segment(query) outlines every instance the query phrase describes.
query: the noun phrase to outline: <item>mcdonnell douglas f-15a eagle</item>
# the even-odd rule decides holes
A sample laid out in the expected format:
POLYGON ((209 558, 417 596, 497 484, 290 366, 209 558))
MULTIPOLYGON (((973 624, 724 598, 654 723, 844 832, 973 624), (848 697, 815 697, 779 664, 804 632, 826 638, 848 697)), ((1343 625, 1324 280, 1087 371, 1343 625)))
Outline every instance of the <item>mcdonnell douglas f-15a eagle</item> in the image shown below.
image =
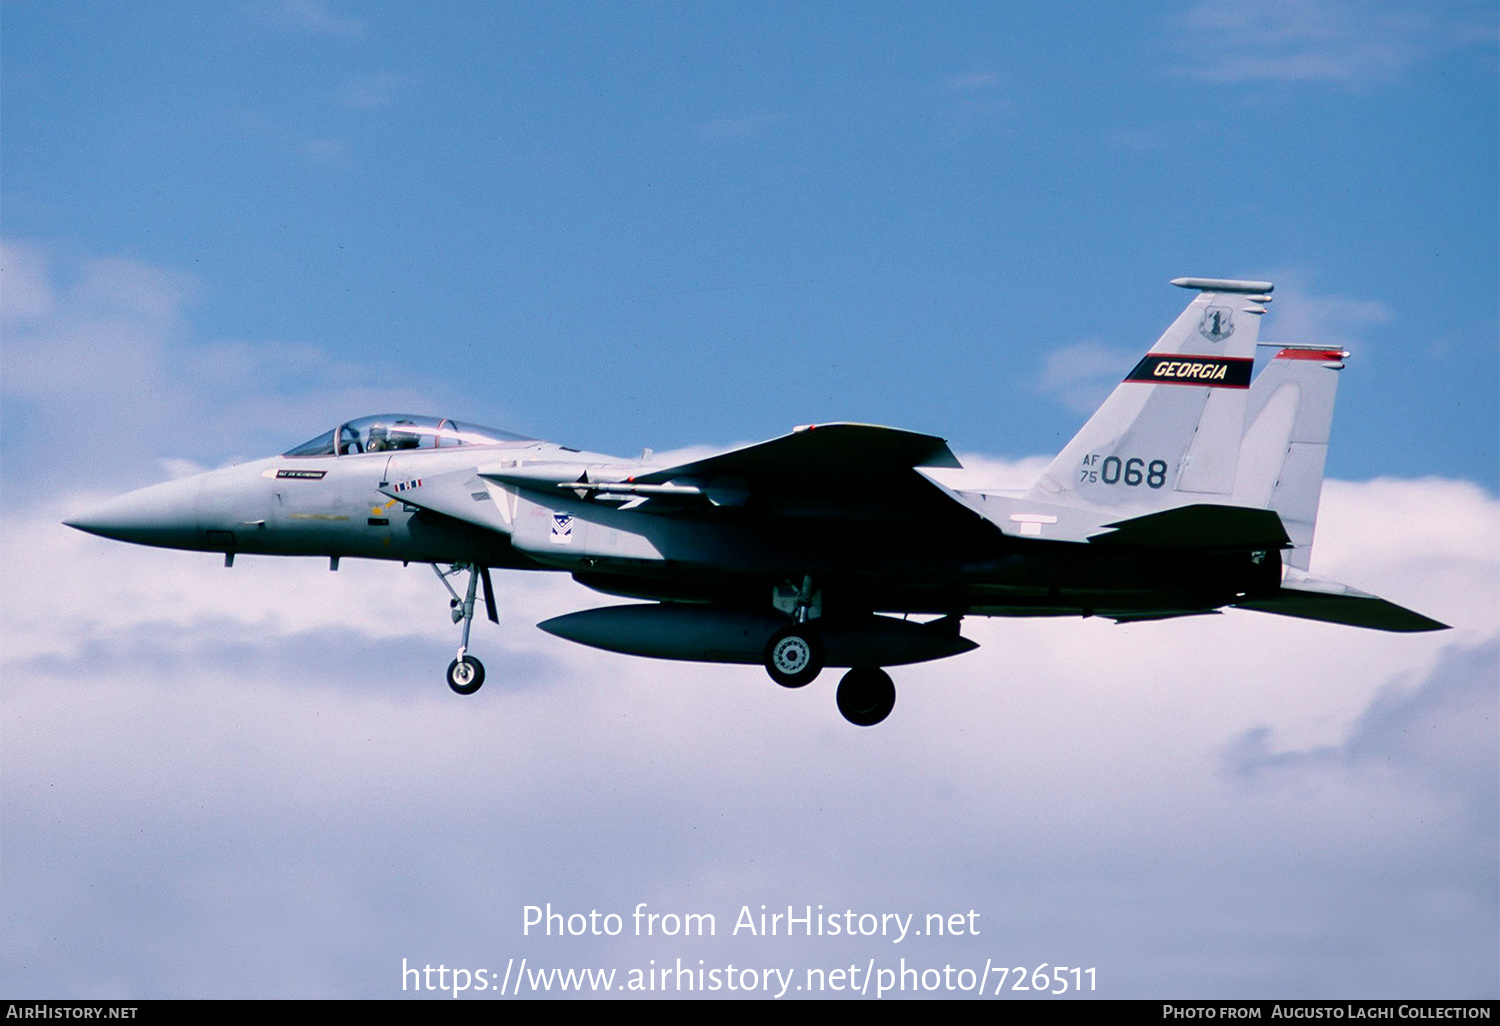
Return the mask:
POLYGON ((760 664, 786 688, 807 685, 827 666, 849 667, 837 689, 837 707, 855 725, 878 724, 893 710, 896 692, 885 667, 949 657, 978 647, 959 631, 965 616, 1099 616, 1125 622, 1209 614, 1228 606, 1387 631, 1435 631, 1445 624, 1308 572, 1338 377, 1348 353, 1328 346, 1280 345, 1252 381, 1260 321, 1273 288, 1269 282, 1184 278, 1171 282, 1198 294, 1027 492, 949 487, 938 470, 962 466, 941 437, 854 422, 806 425, 775 439, 670 467, 601 455, 444 418, 388 414, 349 421, 279 456, 142 488, 66 521, 85 532, 147 545, 224 553, 226 567, 240 554, 347 557, 429 562, 448 591, 463 637, 446 679, 459 695, 479 690, 485 669, 468 650, 477 590, 497 623, 491 569, 562 571, 597 592, 644 601, 573 612, 538 625, 555 636, 611 651, 667 659, 760 664), (466 591, 449 583, 467 572, 466 591))

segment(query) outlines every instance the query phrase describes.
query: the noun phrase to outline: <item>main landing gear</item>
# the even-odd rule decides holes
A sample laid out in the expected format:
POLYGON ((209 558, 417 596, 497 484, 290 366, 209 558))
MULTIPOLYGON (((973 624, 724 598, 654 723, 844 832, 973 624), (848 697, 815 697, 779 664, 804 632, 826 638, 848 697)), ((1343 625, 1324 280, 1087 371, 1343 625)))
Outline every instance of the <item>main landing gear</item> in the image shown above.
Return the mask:
POLYGON ((865 668, 857 667, 848 671, 842 679, 837 689, 836 700, 840 713, 851 723, 861 726, 873 726, 883 721, 893 709, 896 696, 894 685, 890 676, 882 669, 873 667, 865 668))
MULTIPOLYGON (((767 672, 776 683, 789 688, 803 687, 817 677, 823 666, 823 646, 817 634, 805 627, 792 625, 777 632, 767 644, 764 659, 767 672)), ((895 705, 895 689, 891 677, 879 667, 856 667, 846 673, 838 686, 836 698, 840 713, 852 724, 872 727, 887 718, 895 705)))
POLYGON ((786 688, 799 688, 809 683, 819 675, 823 666, 823 646, 817 633, 805 625, 796 624, 782 629, 772 636, 766 647, 763 658, 767 672, 776 683, 786 688))
POLYGON ((475 657, 467 654, 467 650, 474 610, 477 587, 482 582, 487 619, 498 624, 498 616, 488 567, 455 562, 447 572, 432 564, 434 571, 451 596, 450 605, 453 621, 462 624, 462 638, 456 656, 447 669, 447 683, 454 692, 461 695, 469 695, 478 691, 485 679, 485 671, 482 663, 475 657), (465 596, 461 599, 447 578, 466 571, 470 573, 465 596))
POLYGON ((821 598, 814 590, 811 576, 804 576, 800 586, 777 588, 772 601, 783 611, 791 613, 794 623, 774 633, 763 651, 763 664, 773 680, 782 687, 799 688, 817 678, 823 667, 824 654, 821 639, 810 622, 821 608, 821 598))
MULTIPOLYGON (((812 622, 814 607, 820 603, 813 589, 811 577, 805 577, 792 600, 787 587, 783 601, 792 602, 793 623, 780 629, 770 638, 763 652, 763 663, 769 676, 779 685, 789 688, 800 688, 812 682, 822 670, 825 656, 822 638, 812 622)), ((891 677, 880 667, 855 667, 845 674, 837 688, 836 699, 840 713, 850 722, 859 726, 873 726, 887 718, 895 705, 895 689, 891 677)), ((778 605, 783 611, 787 611, 787 605, 778 605)))

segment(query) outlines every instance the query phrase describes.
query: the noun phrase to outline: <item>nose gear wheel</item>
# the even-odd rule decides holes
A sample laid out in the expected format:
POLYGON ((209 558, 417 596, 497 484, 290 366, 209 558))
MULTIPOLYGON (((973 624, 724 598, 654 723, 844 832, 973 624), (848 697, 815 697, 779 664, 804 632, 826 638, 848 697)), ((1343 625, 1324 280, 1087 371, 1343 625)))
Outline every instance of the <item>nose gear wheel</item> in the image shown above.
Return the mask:
POLYGON ((456 694, 469 695, 478 691, 485 679, 484 667, 478 659, 467 654, 467 650, 478 587, 482 581, 484 599, 488 620, 499 623, 488 567, 455 562, 446 573, 433 563, 432 568, 451 596, 450 606, 454 623, 462 623, 462 635, 456 658, 451 662, 446 675, 448 685, 456 694), (466 593, 462 599, 446 578, 466 571, 469 575, 466 593))
POLYGON ((485 672, 483 665, 476 657, 466 655, 451 662, 447 672, 448 685, 456 694, 469 695, 477 692, 484 682, 485 672))

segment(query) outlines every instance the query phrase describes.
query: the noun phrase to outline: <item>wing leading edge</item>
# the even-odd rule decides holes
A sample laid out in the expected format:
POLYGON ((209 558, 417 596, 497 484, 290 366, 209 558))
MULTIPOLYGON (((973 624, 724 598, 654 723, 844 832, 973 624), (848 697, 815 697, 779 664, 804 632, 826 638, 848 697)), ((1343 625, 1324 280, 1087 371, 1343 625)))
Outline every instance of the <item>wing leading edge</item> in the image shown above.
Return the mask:
POLYGON ((962 467, 943 438, 894 428, 853 423, 800 426, 787 435, 674 467, 637 475, 630 480, 643 484, 660 484, 687 479, 710 479, 721 476, 754 479, 780 478, 800 480, 846 480, 906 472, 916 467, 962 467))

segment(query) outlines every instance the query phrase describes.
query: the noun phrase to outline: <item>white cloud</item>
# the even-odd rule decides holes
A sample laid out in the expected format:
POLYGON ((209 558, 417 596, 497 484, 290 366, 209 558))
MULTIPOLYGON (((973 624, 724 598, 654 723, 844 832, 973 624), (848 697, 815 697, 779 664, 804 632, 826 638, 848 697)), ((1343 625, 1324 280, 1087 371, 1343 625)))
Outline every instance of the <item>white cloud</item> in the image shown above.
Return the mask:
POLYGON ((1358 346, 1368 327, 1390 322, 1394 316, 1389 306, 1380 300, 1364 299, 1335 294, 1320 294, 1312 291, 1310 274, 1294 269, 1283 269, 1272 274, 1270 279, 1277 284, 1270 316, 1262 330, 1262 340, 1299 344, 1318 344, 1343 347, 1358 346))
POLYGON ((1323 773, 1401 773, 1410 786, 1430 787, 1447 792, 1450 797, 1470 800, 1480 814, 1475 826, 1492 834, 1498 824, 1484 815, 1497 808, 1497 778, 1491 741, 1499 715, 1500 643, 1493 637, 1473 648, 1449 648, 1430 676, 1414 681, 1401 679, 1384 687, 1340 742, 1281 752, 1273 751, 1271 733, 1262 729, 1247 731, 1228 751, 1228 765, 1234 772, 1248 776, 1277 773, 1289 776, 1323 773))
MULTIPOLYGON (((449 695, 439 678, 457 638, 430 570, 348 560, 336 575, 314 560, 243 559, 225 571, 211 555, 161 552, 99 541, 55 526, 55 512, 5 523, 3 803, 8 831, 3 977, 10 992, 386 996, 398 992, 400 958, 502 969, 511 956, 537 964, 770 961, 801 967, 864 959, 982 963, 998 943, 1016 959, 1097 965, 1111 996, 1439 996, 1493 991, 1495 797, 1494 649, 1500 630, 1496 585, 1500 501, 1461 481, 1331 482, 1324 505, 1322 569, 1459 624, 1456 634, 1388 635, 1246 613, 1125 627, 1080 620, 988 620, 965 625, 984 648, 955 660, 897 669, 898 708, 872 731, 844 725, 832 707, 833 672, 797 692, 775 688, 758 668, 659 663, 572 647, 529 626, 545 616, 603 601, 557 575, 499 574, 503 627, 476 626, 475 649, 491 665, 491 681, 471 700, 449 695), (790 903, 880 910, 981 912, 978 939, 893 945, 725 938, 739 905, 790 903), (520 907, 548 901, 567 909, 714 911, 721 923, 714 942, 521 938, 520 907)), ((1036 466, 970 457, 978 470, 1023 480, 1036 466)))
POLYGON ((949 75, 944 80, 944 85, 949 91, 961 93, 985 91, 998 88, 1001 83, 1000 77, 995 71, 981 70, 949 75))
POLYGON ((0 306, 6 327, 4 388, 8 394, 31 397, 76 395, 92 399, 142 388, 155 377, 163 346, 184 327, 183 310, 196 286, 191 279, 118 258, 88 260, 64 268, 33 247, 13 242, 5 244, 7 271, 0 306))
POLYGON ((25 449, 27 459, 9 459, 4 468, 13 501, 34 502, 36 482, 70 480, 78 452, 109 454, 95 471, 145 484, 160 458, 197 460, 231 451, 243 458, 257 457, 327 429, 326 418, 377 411, 426 408, 431 402, 408 370, 342 361, 309 344, 243 340, 203 341, 193 333, 188 311, 199 286, 195 279, 124 258, 63 258, 34 245, 12 241, 5 244, 0 314, 5 325, 0 390, 12 414, 6 444, 12 453, 25 449), (258 425, 262 435, 244 437, 246 424, 258 425))
MULTIPOLYGON (((1327 483, 1313 569, 1455 625, 1443 634, 1393 635, 1248 613, 1123 626, 1092 620, 968 620, 964 630, 984 647, 954 660, 896 669, 897 710, 872 731, 848 727, 834 711, 835 670, 797 692, 776 688, 758 667, 657 663, 575 647, 534 629, 544 617, 611 601, 556 575, 497 573, 501 627, 476 623, 473 648, 491 670, 480 694, 460 700, 440 680, 459 635, 429 568, 346 560, 337 574, 320 561, 165 552, 108 542, 61 527, 60 520, 113 488, 69 473, 45 488, 7 461, 9 512, 0 527, 0 719, 7 885, 0 893, 0 981, 10 994, 393 996, 401 958, 502 970, 508 957, 626 966, 651 959, 776 960, 801 967, 847 961, 1009 958, 1097 965, 1111 995, 1443 996, 1495 990, 1494 796, 1473 780, 1495 761, 1492 651, 1500 631, 1500 502, 1471 483, 1440 480, 1327 483), (981 911, 981 937, 894 949, 818 941, 540 941, 519 936, 520 906, 549 901, 564 908, 713 910, 726 930, 740 904, 808 903, 885 911, 981 911)), ((43 418, 32 462, 89 452, 92 473, 133 451, 156 474, 163 436, 209 435, 216 455, 237 425, 403 404, 314 345, 196 341, 186 314, 195 284, 128 261, 72 261, 24 245, 4 255, 26 286, 7 298, 7 404, 34 403, 43 418), (152 399, 111 400, 112 378, 156 389, 152 399), (151 426, 140 440, 109 428, 124 411, 151 426), (61 366, 25 363, 48 346, 61 366)), ((970 483, 1025 488, 1046 461, 963 456, 970 483)), ((707 447, 657 456, 671 463, 707 453, 707 447)))
POLYGON ((390 72, 379 72, 355 77, 346 81, 340 91, 340 101, 343 106, 357 110, 368 110, 390 105, 395 99, 414 88, 421 80, 421 75, 390 72))
POLYGON ((335 137, 319 137, 306 140, 302 147, 304 154, 315 163, 332 164, 340 163, 348 158, 350 147, 346 139, 335 137))
POLYGON ((1160 129, 1145 127, 1118 127, 1107 130, 1104 137, 1107 144, 1139 153, 1147 152, 1160 149, 1163 143, 1163 133, 1160 129))
POLYGON ((0 242, 0 316, 7 331, 14 324, 49 315, 55 310, 56 300, 50 281, 48 262, 44 254, 28 246, 0 242))
POLYGON ((700 123, 698 127, 698 134, 703 139, 711 141, 721 141, 767 135, 778 125, 786 120, 786 114, 777 112, 756 112, 742 117, 718 120, 700 123))
POLYGON ((1463 3, 1440 5, 1394 0, 1358 3, 1347 0, 1205 0, 1169 20, 1172 44, 1184 57, 1178 71, 1207 82, 1228 83, 1259 81, 1330 82, 1353 88, 1394 78, 1416 63, 1449 51, 1476 45, 1493 46, 1495 38, 1493 11, 1487 4, 1463 3))
POLYGON ((1046 355, 1042 372, 1036 384, 1038 388, 1074 412, 1091 414, 1099 407, 1144 351, 1133 352, 1108 346, 1100 339, 1090 338, 1052 351, 1046 355))
POLYGON ((1031 488, 1051 461, 1051 457, 1034 457, 1011 460, 973 453, 959 453, 962 469, 928 469, 930 473, 947 487, 958 489, 984 489, 1002 491, 1021 491, 1031 488))
POLYGON ((330 5, 320 0, 269 0, 253 6, 252 10, 263 22, 283 31, 361 39, 367 34, 369 26, 366 20, 337 13, 330 5))
POLYGON ((1016 109, 1014 101, 1002 91, 1003 81, 1000 75, 992 70, 977 69, 945 76, 931 93, 938 97, 940 108, 939 119, 944 128, 945 141, 950 142, 957 138, 990 129, 1012 115, 1016 109))
MULTIPOLYGON (((219 554, 164 551, 104 541, 61 526, 62 518, 102 499, 103 495, 76 495, 56 506, 6 519, 2 560, 16 600, 10 610, 12 630, 4 636, 4 659, 76 661, 93 645, 118 646, 147 634, 176 649, 222 638, 225 631, 266 644, 297 635, 339 631, 371 640, 420 639, 441 649, 457 646, 457 629, 448 620, 447 595, 429 567, 344 560, 338 573, 328 572, 327 562, 240 555, 232 569, 224 568, 219 554), (54 568, 91 566, 81 578, 54 568)), ((498 596, 504 622, 512 627, 544 610, 569 611, 590 595, 566 579, 547 575, 510 574, 498 596)), ((539 633, 525 632, 532 646, 545 638, 539 633)))

